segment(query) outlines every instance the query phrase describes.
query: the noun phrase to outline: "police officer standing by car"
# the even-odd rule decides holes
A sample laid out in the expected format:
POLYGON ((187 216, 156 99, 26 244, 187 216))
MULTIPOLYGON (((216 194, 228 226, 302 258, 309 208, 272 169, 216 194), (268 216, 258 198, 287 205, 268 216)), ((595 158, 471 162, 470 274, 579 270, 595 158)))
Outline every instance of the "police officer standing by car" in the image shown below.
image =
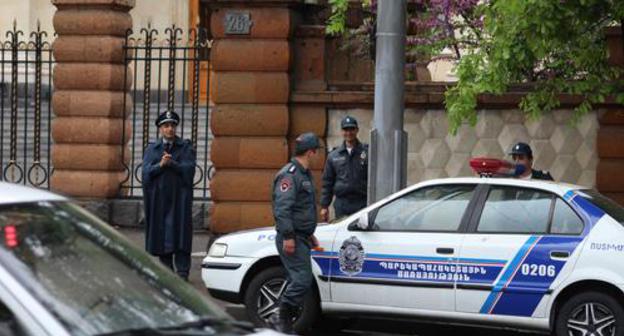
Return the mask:
POLYGON ((321 208, 320 216, 322 221, 328 221, 328 208, 335 195, 334 206, 336 218, 338 218, 352 214, 366 206, 367 200, 368 149, 368 145, 360 142, 357 136, 359 130, 357 120, 350 116, 346 116, 341 122, 342 133, 344 140, 342 145, 332 150, 328 155, 323 174, 322 192, 320 204, 321 208))
POLYGON ((527 143, 519 142, 513 146, 511 152, 509 153, 512 157, 514 163, 522 165, 526 168, 521 175, 517 176, 517 178, 524 179, 553 180, 553 178, 549 172, 533 169, 533 155, 531 147, 527 143))
POLYGON ((176 135, 176 127, 181 119, 174 111, 165 111, 159 115, 155 123, 161 136, 155 143, 151 143, 145 151, 142 167, 142 177, 146 232, 146 249, 150 254, 158 256, 161 262, 178 274, 182 278, 188 281, 191 259, 192 233, 193 235, 192 222, 193 181, 195 171, 196 159, 195 151, 190 140, 183 140, 176 135))
POLYGON ((278 321, 274 321, 276 330, 286 333, 293 333, 293 320, 297 315, 303 305, 304 296, 311 287, 313 276, 311 266, 311 248, 318 246, 318 241, 314 235, 317 223, 317 214, 315 190, 309 166, 312 158, 316 156, 321 143, 315 133, 304 133, 297 138, 295 144, 295 157, 276 174, 273 184, 273 192, 272 196, 274 217, 276 224, 276 245, 281 261, 285 268, 289 282, 280 300, 278 321))

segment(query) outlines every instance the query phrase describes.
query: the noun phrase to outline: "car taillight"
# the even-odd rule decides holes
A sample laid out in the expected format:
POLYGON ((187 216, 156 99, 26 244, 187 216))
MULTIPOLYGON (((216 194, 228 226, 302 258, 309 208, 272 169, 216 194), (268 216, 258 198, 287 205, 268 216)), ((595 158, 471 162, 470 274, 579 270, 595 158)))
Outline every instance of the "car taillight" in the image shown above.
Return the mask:
POLYGON ((478 174, 482 176, 517 176, 522 174, 526 169, 524 165, 520 165, 512 163, 508 161, 498 159, 490 158, 486 158, 481 157, 477 158, 470 159, 470 167, 478 174))
POLYGON ((13 248, 19 245, 16 227, 12 225, 8 225, 4 227, 4 231, 5 245, 10 248, 13 248))

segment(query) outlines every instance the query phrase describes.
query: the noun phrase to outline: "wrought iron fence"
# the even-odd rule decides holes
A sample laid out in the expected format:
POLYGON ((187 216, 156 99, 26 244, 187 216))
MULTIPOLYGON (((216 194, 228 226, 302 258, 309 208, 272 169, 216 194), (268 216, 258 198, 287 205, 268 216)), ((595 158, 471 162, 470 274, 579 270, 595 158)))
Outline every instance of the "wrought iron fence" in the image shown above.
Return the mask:
POLYGON ((209 127, 209 84, 210 80, 209 57, 212 41, 208 39, 206 31, 201 28, 192 28, 186 32, 175 26, 165 29, 162 34, 148 26, 135 35, 132 31, 128 31, 124 48, 125 60, 131 72, 131 82, 125 85, 127 92, 132 99, 132 105, 124 104, 126 108, 125 114, 132 124, 132 132, 129 136, 129 146, 123 150, 130 150, 129 160, 126 170, 126 178, 122 184, 122 189, 128 190, 124 194, 130 197, 138 197, 142 195, 142 183, 141 178, 142 160, 147 146, 158 139, 159 133, 153 122, 164 109, 173 110, 180 114, 181 121, 178 127, 178 136, 191 139, 197 154, 197 162, 194 186, 194 195, 196 199, 210 199, 209 182, 215 172, 208 156, 212 136, 209 127))
POLYGON ((50 176, 52 172, 50 153, 51 136, 50 132, 51 114, 52 78, 53 61, 51 46, 47 39, 49 35, 38 27, 26 37, 23 31, 17 30, 14 22, 12 31, 6 32, 4 41, 0 41, 0 180, 48 189, 50 176))

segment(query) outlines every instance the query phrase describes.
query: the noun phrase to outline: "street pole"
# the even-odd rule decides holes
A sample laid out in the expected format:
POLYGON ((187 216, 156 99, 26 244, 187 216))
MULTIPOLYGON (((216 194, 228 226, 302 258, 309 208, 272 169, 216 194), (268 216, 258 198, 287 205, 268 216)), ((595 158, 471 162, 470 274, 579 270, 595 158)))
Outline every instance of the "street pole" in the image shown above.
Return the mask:
POLYGON ((407 135, 403 130, 404 102, 404 77, 406 26, 406 0, 379 0, 377 14, 375 90, 373 128, 371 135, 368 194, 368 204, 373 203, 405 187, 406 183, 407 143, 407 135))

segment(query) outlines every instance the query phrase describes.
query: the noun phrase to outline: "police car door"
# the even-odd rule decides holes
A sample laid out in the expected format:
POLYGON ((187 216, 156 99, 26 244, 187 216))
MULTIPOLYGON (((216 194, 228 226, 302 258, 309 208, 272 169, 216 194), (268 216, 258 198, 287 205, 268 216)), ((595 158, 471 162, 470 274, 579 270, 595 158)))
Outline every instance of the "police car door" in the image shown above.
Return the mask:
POLYGON ((421 188, 394 199, 367 213, 369 227, 365 230, 359 229, 353 224, 339 230, 332 251, 335 258, 330 269, 331 294, 333 302, 377 306, 452 311, 455 307, 454 285, 457 275, 456 260, 467 219, 466 213, 475 190, 475 184, 444 184, 421 188))
POLYGON ((581 240, 580 234, 583 230, 583 222, 569 205, 558 196, 542 190, 500 185, 491 185, 478 197, 483 200, 476 207, 459 255, 459 268, 465 272, 464 261, 473 261, 472 268, 467 269, 469 277, 459 280, 457 284, 457 310, 461 312, 502 315, 545 317, 545 305, 540 303, 545 296, 550 294, 556 276, 565 276, 560 272, 581 240))

